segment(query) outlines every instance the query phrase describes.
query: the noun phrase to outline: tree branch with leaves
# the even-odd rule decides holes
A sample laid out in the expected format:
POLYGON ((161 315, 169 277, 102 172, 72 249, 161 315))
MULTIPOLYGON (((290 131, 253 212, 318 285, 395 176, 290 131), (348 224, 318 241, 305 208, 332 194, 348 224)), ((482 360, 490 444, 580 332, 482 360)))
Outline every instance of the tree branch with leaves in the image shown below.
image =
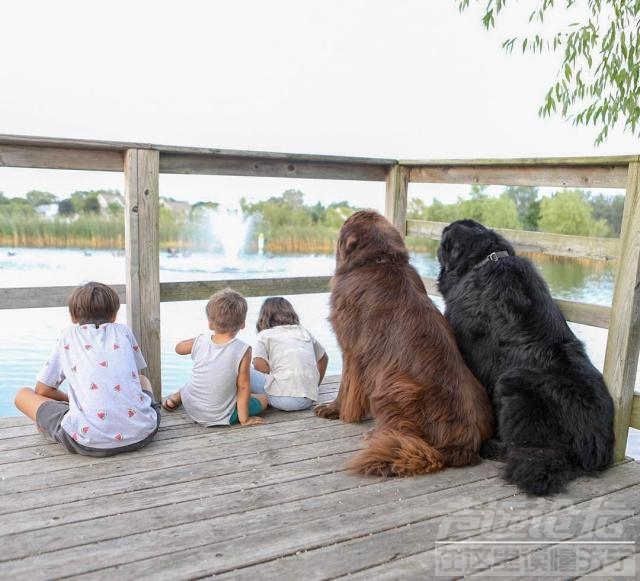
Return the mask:
MULTIPOLYGON (((563 52, 562 62, 555 81, 548 90, 539 111, 541 118, 558 113, 575 125, 594 126, 599 131, 595 141, 597 146, 607 139, 611 129, 619 126, 640 137, 640 0, 534 0, 527 20, 532 32, 523 36, 507 38, 502 45, 509 53, 518 48, 524 53, 563 52), (560 29, 550 33, 543 30, 548 21, 554 17, 565 17, 574 13, 577 17, 560 29)), ((505 11, 509 0, 456 0, 460 12, 467 10, 472 2, 484 4, 482 23, 487 30, 494 28, 498 17, 505 11)))

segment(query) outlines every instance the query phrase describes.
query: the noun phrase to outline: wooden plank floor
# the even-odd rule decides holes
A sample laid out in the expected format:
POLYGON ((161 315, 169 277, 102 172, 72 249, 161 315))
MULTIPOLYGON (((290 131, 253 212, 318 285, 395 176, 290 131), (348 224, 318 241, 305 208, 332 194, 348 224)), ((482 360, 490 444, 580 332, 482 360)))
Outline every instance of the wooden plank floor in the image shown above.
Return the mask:
MULTIPOLYGON (((406 479, 385 479, 353 476, 344 471, 345 462, 360 447, 362 434, 373 424, 352 425, 316 418, 311 411, 290 413, 269 410, 262 426, 205 429, 190 422, 181 411, 163 414, 162 426, 154 442, 141 451, 105 459, 94 459, 66 454, 59 445, 47 443, 24 418, 0 418, 0 579, 187 579, 217 577, 225 579, 396 579, 459 578, 465 575, 479 576, 577 578, 594 572, 614 578, 634 571, 640 522, 640 464, 631 461, 617 465, 597 478, 581 478, 571 484, 566 493, 547 498, 526 497, 499 479, 500 464, 486 461, 477 466, 406 479)), ((322 387, 323 400, 333 399, 338 386, 335 377, 322 387)))

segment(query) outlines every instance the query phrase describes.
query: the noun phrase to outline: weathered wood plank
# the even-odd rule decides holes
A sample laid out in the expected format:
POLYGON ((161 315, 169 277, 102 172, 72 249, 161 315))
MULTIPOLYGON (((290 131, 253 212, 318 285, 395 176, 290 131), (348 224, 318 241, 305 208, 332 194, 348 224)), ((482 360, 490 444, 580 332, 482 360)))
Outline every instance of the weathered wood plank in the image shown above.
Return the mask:
POLYGON ((174 146, 144 143, 99 141, 38 137, 0 135, 0 166, 113 171, 123 171, 124 154, 128 150, 156 150, 160 157, 160 171, 166 173, 261 176, 276 177, 339 179, 385 181, 387 169, 396 163, 393 159, 307 154, 250 151, 174 146))
MULTIPOLYGON (((234 279, 211 281, 195 281, 160 283, 160 297, 162 302, 208 299, 211 294, 229 286, 248 297, 268 296, 286 294, 303 294, 329 291, 330 276, 306 277, 242 279, 234 279)), ((52 287, 28 287, 0 288, 0 309, 59 307, 67 306, 69 296, 75 287, 69 286, 54 286, 52 287)), ((126 292, 124 284, 111 284, 120 297, 122 304, 126 304, 126 292)))
MULTIPOLYGON (((149 567, 152 558, 160 579, 217 575, 228 572, 232 577, 241 575, 240 567, 267 563, 276 559, 304 554, 319 547, 348 542, 352 539, 366 539, 392 531, 409 534, 415 528, 427 522, 432 535, 419 535, 421 546, 433 547, 438 536, 442 518, 454 509, 479 507, 478 512, 492 508, 487 499, 502 499, 503 508, 513 504, 511 490, 494 479, 455 487, 455 493, 450 489, 411 496, 399 495, 393 500, 377 504, 373 498, 362 507, 343 503, 328 516, 315 517, 312 511, 306 512, 304 520, 299 518, 300 512, 293 511, 282 521, 277 518, 261 527, 258 532, 245 534, 245 529, 251 531, 252 511, 244 515, 244 522, 236 521, 234 530, 227 526, 226 534, 213 534, 207 538, 206 527, 214 527, 214 522, 200 522, 196 528, 187 526, 159 531, 156 540, 160 546, 153 547, 151 541, 135 535, 127 539, 136 545, 139 560, 134 562, 126 557, 124 543, 116 539, 102 544, 100 557, 108 568, 101 568, 97 578, 105 578, 116 570, 122 575, 134 577, 149 567), (161 548, 167 542, 164 537, 174 539, 171 554, 162 554, 161 548), (253 550, 244 552, 235 550, 239 538, 253 550)), ((538 499, 521 498, 524 516, 531 517, 531 510, 541 510, 538 499)), ((349 559, 342 551, 331 560, 326 560, 323 567, 329 568, 349 559)), ((384 551, 387 544, 383 541, 369 553, 369 559, 376 560, 379 551, 384 551)), ((382 484, 361 490, 362 495, 373 495, 382 484)), ((415 479, 427 484, 435 475, 415 479)), ((53 558, 73 557, 68 550, 53 558)), ((314 578, 330 577, 321 569, 314 578)), ((366 569, 370 564, 366 560, 359 563, 359 568, 366 569)), ((393 486, 399 481, 390 480, 385 484, 393 486)), ((288 573, 301 570, 293 567, 288 573)), ((458 511, 462 518, 466 511, 458 511)), ((633 496, 626 490, 627 498, 633 496)))
MULTIPOLYGON (((588 580, 592 581, 596 578, 601 579, 607 579, 607 581, 632 579, 637 577, 638 570, 636 565, 637 557, 637 551, 635 555, 619 561, 613 561, 601 569, 595 572, 591 572, 578 578, 577 581, 581 581, 588 580)), ((640 533, 637 537, 640 538, 640 533)))
POLYGON ((495 542, 508 541, 518 538, 517 542, 528 541, 527 544, 516 545, 519 556, 515 558, 506 551, 492 551, 478 572, 467 577, 474 578, 489 572, 493 575, 512 574, 515 578, 533 581, 541 577, 531 565, 537 563, 543 572, 545 564, 551 574, 556 573, 555 579, 565 579, 596 570, 603 564, 611 562, 611 556, 621 557, 620 548, 626 555, 635 553, 634 545, 640 531, 640 520, 637 516, 639 508, 636 501, 640 486, 635 486, 609 495, 601 499, 582 503, 540 519, 533 523, 526 522, 517 530, 501 530, 481 535, 478 540, 495 542), (567 542, 576 543, 580 546, 591 545, 582 554, 582 559, 571 560, 566 553, 562 562, 558 562, 558 548, 562 545, 568 548, 567 542), (602 553, 610 546, 601 542, 615 543, 619 550, 608 552, 610 556, 602 553), (564 526, 558 526, 558 519, 564 519, 564 526), (616 534, 620 528, 622 535, 616 534), (598 558, 599 553, 602 557, 602 562, 598 558), (616 508, 607 508, 607 504, 616 508))
POLYGON ((602 328, 608 328, 610 323, 611 308, 602 306, 563 300, 559 299, 554 299, 555 303, 560 309, 567 321, 602 328))
MULTIPOLYGON (((459 515, 467 521, 500 510, 511 519, 510 524, 553 512, 559 502, 566 506, 628 488, 630 499, 637 499, 639 491, 629 488, 640 483, 640 467, 632 462, 616 466, 598 478, 580 478, 571 485, 568 493, 546 500, 525 497, 496 477, 499 465, 488 461, 474 467, 447 470, 420 478, 382 479, 353 476, 342 471, 346 461, 360 445, 360 436, 371 424, 353 425, 323 420, 308 412, 275 412, 283 424, 268 423, 254 428, 203 429, 197 434, 156 443, 133 454, 104 459, 89 459, 75 456, 18 462, 33 468, 11 482, 11 493, 1 496, 12 500, 11 509, 0 520, 0 537, 4 549, 0 559, 0 575, 10 572, 35 579, 45 577, 41 562, 62 566, 66 574, 95 578, 140 576, 151 567, 160 579, 218 574, 231 578, 245 577, 261 567, 261 578, 288 577, 303 567, 309 580, 372 571, 375 578, 382 564, 397 565, 416 555, 431 559, 433 573, 435 541, 439 540, 447 515, 459 515), (45 489, 25 490, 37 479, 45 489), (240 550, 241 546, 258 547, 255 551, 240 550), (56 460, 65 466, 54 470, 56 460)), ((164 430, 180 433, 189 422, 180 410, 166 416, 174 425, 164 430)), ((464 538, 488 532, 464 528, 451 538, 464 538)), ((328 377, 323 390, 335 389, 337 377, 328 377)), ((497 517, 492 528, 506 524, 497 517)))
POLYGON ((125 153, 125 207, 126 291, 127 321, 140 345, 147 363, 147 368, 144 373, 150 381, 156 401, 161 398, 160 288, 159 277, 159 156, 158 151, 131 149, 125 153))
MULTIPOLYGON (((495 228, 494 230, 502 235, 510 241, 518 252, 538 253, 553 256, 580 258, 588 258, 596 260, 612 260, 620 255, 619 247, 620 243, 619 239, 577 236, 540 232, 495 228)), ((443 230, 448 223, 417 220, 407 220, 407 234, 410 235, 426 237, 433 240, 440 240, 443 230)))
POLYGON ((576 167, 590 167, 596 165, 607 167, 627 167, 629 163, 640 160, 640 155, 623 155, 621 156, 589 156, 555 157, 515 158, 484 158, 456 159, 398 160, 399 164, 412 167, 438 167, 443 165, 455 167, 511 167, 515 166, 530 167, 565 166, 576 167))
MULTIPOLYGON (((160 296, 162 302, 190 300, 206 300, 214 292, 230 286, 245 296, 250 297, 269 296, 286 294, 291 295, 313 293, 325 293, 329 291, 330 276, 311 277, 209 281, 198 281, 160 284, 160 296)), ((74 287, 49 287, 38 289, 12 288, 0 288, 0 308, 16 308, 57 307, 66 305, 69 296, 74 287)), ((610 309, 606 307, 556 299, 556 302, 569 321, 603 328, 607 328, 609 323, 610 309)), ((428 291, 432 296, 439 296, 436 279, 423 278, 428 291)), ((113 285, 124 304, 126 300, 124 285, 113 285)))
MULTIPOLYGON (((330 496, 318 500, 328 505, 316 519, 312 511, 291 510, 285 505, 279 516, 277 507, 270 509, 276 518, 258 520, 258 526, 253 525, 255 511, 249 510, 239 517, 220 519, 206 519, 183 525, 165 527, 152 535, 140 534, 111 539, 100 544, 100 551, 90 565, 99 579, 113 574, 113 567, 118 566, 118 573, 125 578, 138 578, 143 568, 148 571, 152 558, 154 573, 161 579, 189 578, 232 570, 243 564, 260 562, 320 544, 327 544, 370 533, 376 530, 410 523, 420 519, 443 515, 443 505, 451 494, 449 488, 428 493, 430 476, 420 479, 425 487, 404 487, 401 482, 391 480, 388 487, 365 486, 353 497, 358 500, 353 507, 347 502, 338 503, 330 496), (252 551, 237 551, 239 541, 252 551), (131 547, 136 547, 137 560, 131 559, 131 547), (402 492, 403 487, 408 494, 413 490, 414 495, 405 496, 402 492), (400 495, 392 489, 397 486, 401 489, 400 495), (390 487, 391 492, 377 500, 390 487), (171 552, 166 551, 166 546, 171 546, 171 552), (336 513, 345 515, 338 519, 336 513), (336 519, 341 525, 336 528, 336 519), (218 528, 221 521, 224 527, 218 528)), ((67 575, 87 572, 87 562, 75 548, 60 550, 47 554, 47 565, 55 567, 62 564, 67 575)), ((28 575, 34 568, 36 557, 10 563, 15 575, 28 575)), ((477 490, 474 496, 476 503, 482 489, 489 486, 486 480, 465 486, 460 492, 468 488, 477 490)), ((0 563, 0 575, 4 569, 0 563)))
POLYGON ((396 165, 388 171, 386 178, 385 211, 385 215, 396 227, 404 238, 406 233, 406 221, 408 201, 408 191, 409 169, 396 165))
POLYGON ((632 401, 632 409, 630 421, 630 427, 637 429, 640 429, 640 394, 634 394, 632 401))
MULTIPOLYGON (((262 432, 260 440, 255 435, 229 430, 227 434, 210 438, 202 434, 203 427, 195 432, 196 437, 163 442, 162 446, 148 447, 136 454, 136 462, 124 465, 118 471, 118 475, 142 473, 151 470, 198 464, 265 452, 283 447, 325 442, 341 438, 361 436, 365 429, 359 425, 342 426, 338 435, 335 427, 328 422, 309 429, 301 429, 289 421, 269 425, 262 432), (295 445, 291 440, 295 433, 295 445)), ((113 466, 120 462, 115 456, 110 462, 91 460, 79 461, 73 455, 24 458, 24 452, 20 450, 19 461, 7 452, 8 460, 1 465, 5 479, 0 490, 0 496, 8 494, 46 488, 51 482, 52 472, 55 472, 56 486, 63 486, 81 481, 88 482, 108 477, 113 471, 113 466), (87 466, 91 466, 90 474, 86 474, 87 466)), ((312 423, 307 420, 305 426, 312 423)))
POLYGON ((105 171, 123 171, 123 153, 119 151, 111 151, 84 149, 44 147, 34 147, 22 145, 6 145, 0 144, 0 167, 35 168, 105 171))
MULTIPOLYGON (((359 553, 367 556, 382 551, 377 565, 363 564, 361 571, 350 575, 354 580, 371 579, 381 580, 430 578, 435 576, 438 560, 442 555, 441 551, 452 547, 442 541, 506 540, 523 539, 522 535, 533 533, 537 541, 544 540, 539 529, 546 527, 548 531, 557 532, 565 539, 577 538, 584 523, 597 530, 623 520, 637 509, 638 479, 638 466, 633 463, 615 466, 603 479, 578 479, 573 485, 570 493, 547 499, 518 495, 504 500, 487 498, 487 503, 475 509, 450 512, 444 521, 418 523, 404 529, 396 529, 368 541, 369 547, 360 549, 359 553), (616 507, 612 512, 606 512, 607 503, 616 507), (386 546, 392 549, 387 553, 382 552, 386 546), (597 516, 598 509, 602 509, 602 515, 597 516)), ((328 549, 344 555, 358 549, 362 543, 357 539, 346 545, 328 549)), ((443 578, 462 578, 465 574, 443 572, 443 578)), ((325 562, 331 563, 332 555, 324 553, 325 562)), ((539 550, 543 547, 536 543, 531 550, 539 550)), ((508 551, 501 551, 506 558, 508 551)), ((631 536, 635 531, 629 530, 631 536)))
POLYGON ((465 160, 457 164, 436 161, 431 163, 399 161, 400 164, 410 168, 410 181, 428 183, 467 184, 517 186, 549 186, 591 188, 595 187, 606 188, 625 188, 627 173, 627 165, 615 163, 609 164, 595 158, 584 164, 563 163, 561 158, 545 164, 543 160, 530 160, 532 164, 526 165, 520 160, 488 160, 484 164, 465 160))
MULTIPOLYGON (((22 287, 0 288, 0 310, 9 309, 63 307, 67 307, 69 297, 71 293, 76 287, 70 286, 52 286, 50 287, 22 287)), ((117 292, 122 305, 126 303, 125 285, 121 284, 110 284, 117 292)), ((106 280, 104 284, 109 284, 106 280)))
MULTIPOLYGON (((239 461, 237 457, 229 458, 211 457, 215 462, 204 461, 159 468, 147 467, 145 471, 138 473, 133 481, 129 475, 118 472, 115 476, 94 480, 84 478, 70 486, 53 486, 50 480, 49 486, 36 476, 17 477, 16 480, 24 484, 25 490, 18 495, 12 494, 0 495, 0 514, 6 514, 37 507, 50 503, 63 503, 92 497, 97 498, 134 490, 148 489, 212 477, 237 474, 239 470, 246 473, 265 465, 275 466, 312 458, 327 456, 335 458, 346 452, 352 453, 360 447, 361 434, 351 436, 337 437, 323 444, 320 448, 314 443, 269 450, 261 455, 251 455, 239 461)), ((85 461, 85 467, 93 471, 101 464, 94 459, 85 461)), ((63 481, 68 471, 59 471, 56 477, 55 483, 63 481)), ((336 464, 335 468, 339 470, 344 469, 342 464, 336 464)), ((159 446, 159 442, 153 442, 148 446, 159 446)), ((157 454, 153 459, 161 462, 157 454)), ((8 482, 3 482, 3 487, 8 486, 8 482)))
POLYGON ((256 155, 250 157, 242 155, 236 157, 204 154, 174 153, 160 153, 160 173, 179 174, 225 175, 235 176, 266 177, 309 179, 356 180, 361 181, 385 181, 387 167, 382 164, 363 163, 358 161, 343 162, 311 161, 288 159, 274 159, 256 155))
MULTIPOLYGON (((608 328, 610 319, 611 309, 600 305, 595 305, 559 299, 554 299, 554 301, 561 311, 567 321, 588 325, 601 328, 608 328)), ((423 278, 428 294, 432 296, 441 296, 437 287, 437 279, 423 278)))
POLYGON ((224 288, 230 287, 248 297, 272 296, 285 294, 290 295, 325 292, 329 291, 330 276, 318 276, 314 277, 275 278, 267 279, 239 279, 216 281, 202 281, 167 283, 162 283, 160 294, 162 302, 188 300, 206 300, 215 292, 224 288))
POLYGON ((7 535, 44 528, 53 524, 57 525, 79 522, 158 507, 164 507, 171 511, 177 505, 191 501, 202 501, 222 504, 233 495, 245 493, 247 501, 259 497, 265 488, 277 488, 291 482, 297 482, 302 489, 308 480, 335 474, 340 478, 345 478, 344 472, 336 469, 336 463, 347 458, 349 452, 334 456, 317 456, 292 463, 284 469, 275 470, 272 466, 263 466, 249 472, 242 471, 167 485, 151 489, 139 489, 101 497, 98 502, 90 497, 70 500, 62 505, 50 504, 40 507, 30 508, 11 514, 10 518, 0 519, 0 532, 7 535))
MULTIPOLYGON (((400 480, 391 485, 381 478, 359 478, 340 473, 318 475, 301 481, 282 482, 278 487, 271 486, 215 496, 215 492, 203 503, 203 498, 181 502, 167 511, 167 503, 137 511, 125 511, 94 520, 90 531, 86 531, 86 522, 80 521, 57 526, 54 536, 45 527, 18 535, 14 533, 3 538, 3 554, 13 559, 28 557, 30 553, 29 547, 38 547, 41 554, 87 544, 180 525, 189 525, 205 519, 210 522, 209 536, 223 536, 225 528, 228 537, 238 530, 237 523, 245 520, 244 534, 261 531, 287 519, 293 514, 312 514, 314 519, 334 514, 337 506, 343 505, 352 510, 366 506, 377 505, 451 487, 451 477, 445 478, 443 473, 428 479, 420 488, 408 479, 400 480)), ((495 482, 495 467, 488 464, 481 470, 464 475, 482 483, 495 482)))
POLYGON ((640 162, 632 162, 629 167, 629 175, 622 221, 620 255, 625 258, 619 261, 617 266, 611 315, 603 373, 610 391, 613 397, 616 410, 615 428, 616 444, 616 460, 624 458, 631 415, 640 344, 640 162))

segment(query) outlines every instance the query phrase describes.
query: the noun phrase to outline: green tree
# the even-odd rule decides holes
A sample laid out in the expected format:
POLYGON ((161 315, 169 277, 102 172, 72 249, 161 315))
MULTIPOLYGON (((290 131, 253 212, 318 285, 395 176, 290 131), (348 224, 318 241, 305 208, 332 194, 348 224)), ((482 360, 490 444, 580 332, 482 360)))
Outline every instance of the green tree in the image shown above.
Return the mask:
MULTIPOLYGON (((640 2, 636 0, 588 0, 586 5, 575 0, 534 0, 529 14, 528 33, 522 37, 513 37, 503 41, 503 47, 509 51, 519 47, 523 52, 540 53, 544 51, 562 52, 563 56, 556 80, 548 90, 539 111, 542 117, 558 112, 566 119, 577 125, 593 125, 599 129, 595 144, 605 141, 611 129, 621 123, 625 129, 640 136, 640 2), (569 25, 553 28, 554 18, 569 25)), ((493 28, 498 16, 505 10, 508 0, 482 0, 483 8, 482 23, 488 29, 493 28)), ((477 3, 481 0, 456 0, 460 11, 466 10, 472 2, 477 3)))
POLYGON ((97 195, 90 195, 85 198, 82 205, 82 211, 87 214, 100 214, 101 210, 101 207, 97 197, 97 195))
POLYGON ((327 226, 335 229, 339 229, 347 218, 353 214, 358 209, 353 207, 348 202, 344 201, 342 202, 330 204, 327 210, 325 222, 327 226))
MULTIPOLYGON (((219 207, 219 203, 215 202, 197 202, 191 206, 190 215, 190 220, 198 220, 201 216, 205 215, 209 212, 216 211, 219 207)), ((243 198, 240 202, 242 208, 243 198)))
POLYGON ((76 212, 74 205, 70 198, 61 200, 58 204, 58 214, 65 216, 73 216, 76 212))
POLYGON ((31 216, 38 217, 34 207, 28 203, 26 199, 21 197, 8 198, 3 194, 0 199, 0 213, 9 216, 19 216, 26 217, 31 216))
POLYGON ((601 193, 597 195, 592 195, 589 191, 585 196, 592 209, 593 218, 597 220, 603 220, 607 223, 612 235, 620 237, 621 232, 621 225, 624 207, 625 197, 624 195, 607 196, 601 193))
POLYGON ((445 222, 450 222, 460 217, 458 213, 460 200, 455 204, 444 204, 436 198, 428 208, 427 219, 432 221, 445 222))
POLYGON ((549 197, 543 198, 541 202, 541 212, 539 224, 540 230, 547 232, 586 236, 606 236, 609 231, 605 220, 594 220, 591 207, 579 190, 562 190, 549 197))
POLYGON ((310 208, 310 212, 312 223, 313 225, 322 224, 326 224, 326 213, 327 213, 326 209, 321 202, 317 202, 315 205, 310 208))
POLYGON ((35 208, 42 205, 47 205, 56 203, 57 197, 53 194, 49 192, 40 191, 36 190, 30 190, 25 196, 27 202, 35 208))
POLYGON ((426 204, 423 199, 417 198, 412 198, 408 200, 407 214, 407 218, 417 220, 426 220, 428 215, 428 208, 426 204))
POLYGON ((513 200, 516 206, 519 220, 525 230, 535 231, 538 227, 540 208, 540 203, 538 199, 538 188, 526 186, 510 186, 505 188, 504 195, 513 200))
POLYGON ((479 221, 487 227, 498 228, 521 229, 521 224, 515 202, 510 198, 503 193, 499 198, 489 198, 485 199, 481 209, 481 218, 479 221))

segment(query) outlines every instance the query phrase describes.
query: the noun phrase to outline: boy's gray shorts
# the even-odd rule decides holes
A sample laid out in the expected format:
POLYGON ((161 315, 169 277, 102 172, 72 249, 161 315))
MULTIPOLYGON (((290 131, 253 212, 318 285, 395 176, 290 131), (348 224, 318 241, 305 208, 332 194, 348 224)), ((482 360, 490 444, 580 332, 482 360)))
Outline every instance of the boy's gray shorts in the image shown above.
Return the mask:
POLYGON ((38 408, 36 416, 36 424, 39 431, 49 440, 60 443, 70 452, 95 457, 104 457, 139 449, 147 445, 154 437, 160 425, 160 406, 157 402, 151 403, 157 414, 157 422, 155 430, 142 441, 115 448, 107 449, 86 447, 76 442, 61 426, 63 418, 69 410, 69 404, 65 402, 52 400, 44 403, 38 408))

